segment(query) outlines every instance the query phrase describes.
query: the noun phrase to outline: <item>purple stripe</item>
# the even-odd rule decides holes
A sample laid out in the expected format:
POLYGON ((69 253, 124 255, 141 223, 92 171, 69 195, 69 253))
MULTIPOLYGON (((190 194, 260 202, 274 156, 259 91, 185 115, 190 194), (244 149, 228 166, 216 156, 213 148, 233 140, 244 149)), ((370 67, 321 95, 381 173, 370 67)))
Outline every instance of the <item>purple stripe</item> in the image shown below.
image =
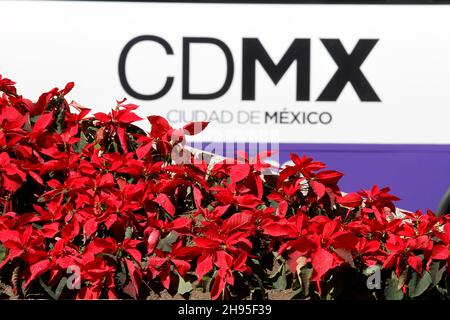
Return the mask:
POLYGON ((380 144, 289 144, 281 143, 279 156, 282 163, 289 160, 290 153, 306 154, 327 164, 330 169, 341 171, 345 174, 340 183, 341 189, 347 192, 370 188, 374 184, 391 187, 391 192, 402 199, 397 203, 399 207, 410 210, 427 209, 436 210, 441 199, 450 186, 450 145, 420 145, 380 144))
POLYGON ((428 145, 423 144, 421 145, 399 144, 288 144, 282 143, 283 149, 296 151, 299 147, 303 150, 311 151, 348 152, 421 152, 447 153, 450 152, 450 145, 428 145))

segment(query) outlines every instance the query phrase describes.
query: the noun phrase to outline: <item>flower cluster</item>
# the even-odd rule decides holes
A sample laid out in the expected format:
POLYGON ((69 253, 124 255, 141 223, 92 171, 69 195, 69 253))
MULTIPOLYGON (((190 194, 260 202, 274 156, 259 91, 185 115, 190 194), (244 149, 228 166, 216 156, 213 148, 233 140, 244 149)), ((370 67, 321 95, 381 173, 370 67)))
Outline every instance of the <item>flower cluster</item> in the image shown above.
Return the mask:
POLYGON ((42 94, 35 103, 19 95, 13 81, 0 77, 0 297, 8 298, 59 297, 69 299, 126 298, 145 299, 152 293, 165 291, 187 297, 196 290, 208 291, 212 299, 265 298, 269 290, 290 289, 295 298, 328 299, 357 296, 369 299, 396 299, 437 296, 449 297, 450 231, 450 215, 437 217, 432 212, 403 212, 395 207, 396 197, 390 194, 388 188, 378 188, 345 194, 337 187, 342 174, 326 168, 325 164, 305 156, 291 155, 293 165, 285 167, 272 183, 263 173, 269 165, 263 162, 265 154, 253 159, 242 153, 238 162, 223 161, 211 165, 204 161, 176 162, 173 158, 174 150, 195 157, 182 147, 186 135, 193 135, 204 129, 207 123, 192 123, 176 130, 161 116, 149 116, 151 130, 148 134, 132 123, 142 119, 133 112, 138 107, 120 100, 110 113, 98 113, 88 117, 90 110, 74 102, 68 103, 65 98, 74 86, 71 82, 62 90, 57 88, 42 94), (80 271, 75 287, 66 286, 68 269, 80 271), (366 286, 367 277, 378 272, 381 284, 372 290, 366 286))

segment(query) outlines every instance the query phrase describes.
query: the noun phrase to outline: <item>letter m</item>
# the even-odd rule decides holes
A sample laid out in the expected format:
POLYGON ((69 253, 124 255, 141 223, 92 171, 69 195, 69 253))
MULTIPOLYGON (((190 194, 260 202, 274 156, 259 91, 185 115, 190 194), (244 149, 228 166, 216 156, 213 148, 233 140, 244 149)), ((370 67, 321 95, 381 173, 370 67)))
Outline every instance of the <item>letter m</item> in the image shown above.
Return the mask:
POLYGON ((294 39, 284 55, 276 65, 257 38, 244 38, 243 41, 242 94, 242 100, 255 100, 255 75, 256 61, 260 61, 259 62, 275 85, 280 81, 294 61, 296 61, 296 101, 308 101, 310 97, 310 39, 294 39))

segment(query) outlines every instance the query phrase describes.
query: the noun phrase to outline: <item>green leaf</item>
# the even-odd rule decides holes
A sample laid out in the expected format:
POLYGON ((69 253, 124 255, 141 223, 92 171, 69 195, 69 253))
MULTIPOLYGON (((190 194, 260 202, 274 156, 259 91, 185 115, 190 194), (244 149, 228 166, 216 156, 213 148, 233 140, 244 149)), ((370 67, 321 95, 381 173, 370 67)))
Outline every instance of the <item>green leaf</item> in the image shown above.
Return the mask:
POLYGON ((80 134, 80 139, 77 144, 74 144, 73 147, 74 152, 79 153, 83 150, 88 143, 88 140, 86 136, 82 130, 80 134))
POLYGON ((164 238, 160 240, 157 246, 157 248, 165 252, 171 252, 172 248, 172 245, 176 242, 178 238, 178 234, 177 233, 172 231, 164 238))
POLYGON ((277 278, 283 267, 283 264, 282 264, 278 267, 277 271, 270 275, 269 274, 269 279, 273 279, 277 278))
POLYGON ((6 247, 4 247, 1 243, 0 245, 0 263, 7 258, 8 254, 8 251, 6 247))
POLYGON ((399 289, 403 288, 403 287, 406 283, 407 278, 408 274, 409 268, 408 266, 402 273, 398 279, 398 286, 397 288, 399 289))
POLYGON ((386 286, 384 292, 385 298, 388 300, 402 300, 404 296, 403 291, 402 293, 401 286, 399 289, 399 280, 395 274, 393 271, 391 276, 387 281, 386 286))
POLYGON ((274 201, 269 201, 270 207, 272 207, 276 209, 278 208, 278 202, 274 201))
POLYGON ((41 115, 35 115, 37 116, 33 116, 30 118, 30 122, 34 125, 37 120, 38 120, 41 115))
POLYGON ((251 262, 254 264, 259 266, 260 265, 260 261, 256 259, 251 259, 251 262))
POLYGON ((58 108, 56 113, 56 117, 55 121, 56 125, 56 132, 59 134, 61 134, 63 130, 63 128, 65 112, 64 108, 58 108))
POLYGON ((132 226, 131 228, 130 226, 126 228, 125 235, 125 239, 128 239, 132 237, 133 231, 132 226))
POLYGON ((424 272, 422 276, 415 272, 413 272, 411 279, 408 284, 409 291, 409 295, 412 299, 419 296, 425 292, 433 282, 432 278, 429 272, 424 272))
POLYGON ((190 282, 186 282, 180 275, 179 278, 178 290, 177 290, 180 295, 183 295, 192 291, 193 289, 193 287, 191 283, 190 282))
POLYGON ((107 257, 111 259, 116 263, 118 262, 118 258, 117 256, 112 254, 106 253, 101 252, 101 253, 96 254, 95 257, 107 257))
POLYGON ((441 267, 443 268, 439 268, 440 266, 440 262, 438 261, 434 261, 436 262, 431 263, 429 270, 430 275, 431 275, 433 286, 434 286, 438 285, 441 280, 443 275, 446 270, 446 266, 441 267))
POLYGON ((310 279, 312 274, 313 269, 311 268, 303 268, 300 273, 299 276, 299 280, 301 280, 301 291, 304 297, 307 297, 309 294, 310 283, 310 279))
POLYGON ((276 278, 275 282, 273 284, 273 288, 279 290, 286 290, 287 286, 287 281, 285 269, 285 265, 283 264, 280 268, 278 273, 277 273, 275 278, 276 278))

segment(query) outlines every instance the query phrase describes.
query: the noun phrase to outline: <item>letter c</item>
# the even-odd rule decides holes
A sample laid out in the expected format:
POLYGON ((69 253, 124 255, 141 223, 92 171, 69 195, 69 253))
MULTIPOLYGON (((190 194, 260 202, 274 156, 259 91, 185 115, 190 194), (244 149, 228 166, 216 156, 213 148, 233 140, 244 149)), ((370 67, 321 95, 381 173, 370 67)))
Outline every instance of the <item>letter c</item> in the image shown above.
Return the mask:
POLYGON ((127 79, 125 69, 127 56, 132 47, 138 43, 144 41, 153 41, 159 43, 165 50, 168 55, 173 55, 173 51, 171 47, 167 41, 162 38, 156 36, 148 35, 143 35, 134 38, 129 41, 125 46, 122 51, 120 55, 118 68, 119 74, 119 78, 122 86, 127 93, 134 98, 141 100, 155 100, 165 95, 170 89, 174 81, 174 77, 167 77, 163 88, 159 92, 152 94, 143 94, 139 93, 132 89, 127 79))

